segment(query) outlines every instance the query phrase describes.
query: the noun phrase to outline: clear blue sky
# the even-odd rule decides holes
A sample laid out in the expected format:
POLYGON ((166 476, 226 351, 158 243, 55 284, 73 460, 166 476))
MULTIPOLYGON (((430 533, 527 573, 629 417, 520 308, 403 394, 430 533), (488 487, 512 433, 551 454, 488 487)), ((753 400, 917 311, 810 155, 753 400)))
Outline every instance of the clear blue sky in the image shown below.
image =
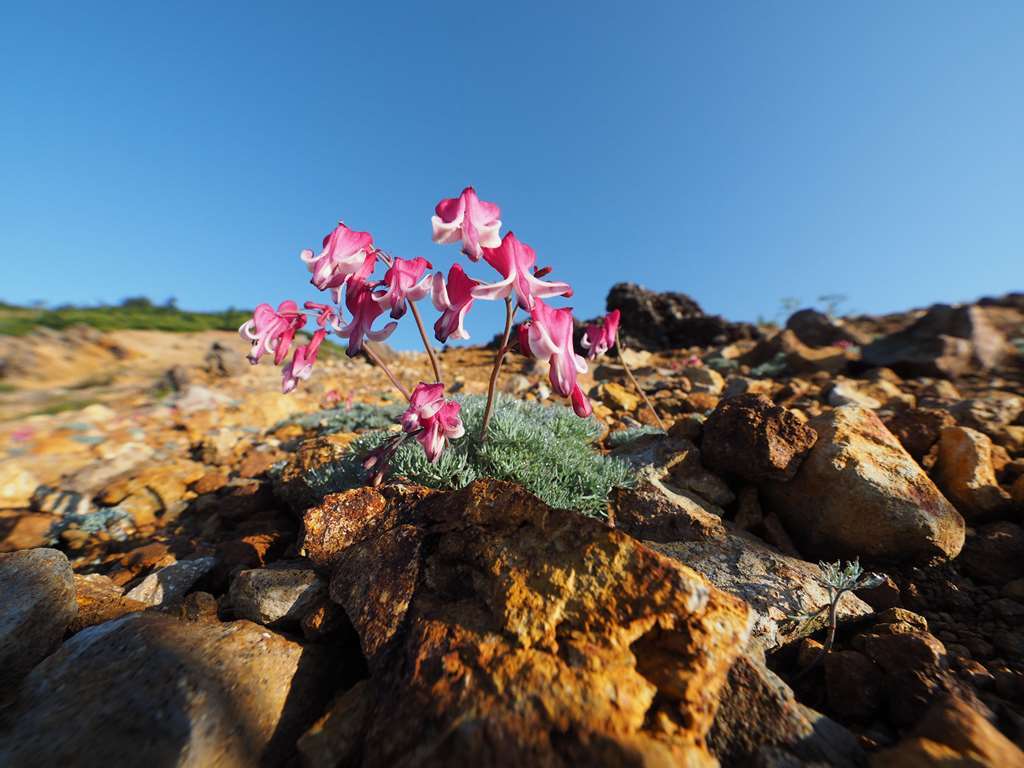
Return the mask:
MULTIPOLYGON (((316 245, 339 217, 404 257, 422 255, 447 269, 458 249, 431 244, 429 219, 434 203, 470 184, 503 207, 503 220, 578 290, 573 302, 581 316, 599 312, 609 285, 620 279, 690 293, 707 309, 740 320, 776 314, 780 298, 845 293, 851 310, 885 311, 1024 288, 1024 2, 930 2, 782 3, 607 2, 481 3, 7 3, 0 19, 0 297, 10 301, 91 302, 141 294, 204 310, 315 296, 297 252, 316 245)), ((469 317, 475 340, 492 336, 498 311, 469 317)), ((402 347, 414 340, 408 321, 395 340, 402 347)))

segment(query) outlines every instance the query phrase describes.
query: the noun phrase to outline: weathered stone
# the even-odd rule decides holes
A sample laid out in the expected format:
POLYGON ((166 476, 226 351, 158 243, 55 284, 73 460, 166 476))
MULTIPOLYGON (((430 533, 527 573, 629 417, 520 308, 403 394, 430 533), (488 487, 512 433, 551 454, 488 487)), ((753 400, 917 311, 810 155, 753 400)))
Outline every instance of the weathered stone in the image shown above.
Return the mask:
MULTIPOLYGON (((824 618, 812 626, 805 626, 789 617, 813 611, 828 603, 828 591, 820 582, 822 572, 818 566, 777 552, 753 537, 729 534, 702 541, 676 542, 644 542, 651 548, 696 570, 719 588, 746 601, 754 611, 753 640, 768 652, 821 628, 824 618)), ((871 607, 849 592, 839 600, 837 618, 840 624, 872 614, 871 607)))
POLYGON ((76 633, 88 627, 110 621, 132 612, 144 610, 150 607, 148 604, 124 597, 123 589, 107 576, 96 574, 84 575, 74 574, 74 580, 77 608, 77 615, 68 628, 69 633, 76 633))
POLYGON ((829 404, 836 407, 852 404, 871 409, 876 410, 882 407, 882 402, 863 390, 850 380, 838 380, 829 391, 828 398, 829 404))
POLYGON ((690 382, 690 392, 705 392, 716 396, 722 394, 725 384, 724 378, 715 370, 706 366, 685 366, 678 375, 690 382))
POLYGON ((967 574, 976 579, 985 583, 999 585, 1024 576, 1024 528, 1011 522, 997 522, 979 527, 975 534, 968 538, 959 560, 967 574))
POLYGON ((331 691, 331 664, 327 650, 302 646, 250 622, 183 622, 161 613, 139 613, 81 631, 27 676, 11 711, 6 731, 0 731, 0 764, 17 768, 40 765, 113 766, 226 766, 281 765, 294 748, 295 740, 321 712, 331 691))
POLYGON ((950 411, 960 425, 994 436, 1002 429, 1014 423, 1024 410, 1024 397, 1006 392, 992 392, 986 397, 963 400, 950 407, 950 411))
POLYGON ((914 459, 920 463, 923 457, 937 444, 942 428, 955 425, 955 419, 948 411, 930 408, 912 408, 897 413, 885 420, 886 426, 914 459))
POLYGON ((212 557, 202 557, 190 560, 183 560, 167 566, 149 575, 140 583, 125 594, 125 598, 154 606, 168 607, 177 604, 193 586, 215 566, 216 560, 212 557))
POLYGON ((972 363, 986 369, 994 367, 1002 360, 1006 352, 1005 338, 986 318, 982 309, 972 306, 935 305, 923 316, 907 328, 875 340, 862 349, 863 360, 868 364, 889 367, 906 376, 939 376, 949 378, 963 374, 972 363))
POLYGON ((635 392, 616 382, 606 382, 599 387, 599 397, 603 403, 614 410, 631 412, 636 410, 640 405, 641 401, 635 392))
POLYGON ((965 528, 963 519, 872 411, 856 406, 843 406, 808 422, 819 437, 794 478, 789 483, 770 483, 762 486, 763 500, 778 514, 804 554, 828 560, 862 557, 899 561, 919 561, 955 557, 963 545, 965 528))
POLYGON ((246 619, 265 625, 288 622, 298 622, 326 593, 326 585, 309 566, 299 562, 295 563, 279 562, 268 568, 245 570, 236 576, 230 587, 230 602, 236 617, 246 619))
POLYGON ((954 696, 947 696, 935 702, 916 726, 912 734, 893 747, 872 755, 871 768, 951 768, 958 766, 977 768, 999 768, 1024 765, 1024 753, 968 703, 954 696))
POLYGON ((331 466, 341 460, 345 455, 355 435, 350 433, 326 435, 304 441, 300 445, 298 450, 287 463, 275 479, 274 491, 295 512, 300 513, 319 502, 331 489, 331 466))
POLYGON ((71 568, 65 554, 53 549, 40 548, 0 555, 0 688, 13 684, 58 646, 65 631, 76 616, 75 586, 71 568))
POLYGON ((863 764, 864 754, 855 736, 837 723, 797 701, 791 689, 760 661, 743 654, 732 667, 717 715, 709 737, 709 743, 713 752, 723 765, 751 765, 782 766, 826 765, 838 768, 854 768, 863 764))
POLYGON ((794 313, 787 319, 786 328, 794 332, 801 342, 812 347, 828 347, 843 343, 861 346, 870 340, 855 329, 842 324, 825 313, 811 308, 805 308, 794 313))
POLYGON ((794 476, 802 460, 816 440, 815 432, 786 410, 761 395, 743 395, 722 401, 704 424, 702 446, 702 459, 709 468, 718 473, 735 475, 751 482, 770 480, 789 480, 794 476))
POLYGON ((0 512, 0 553, 45 546, 53 542, 53 532, 57 521, 50 515, 14 511, 10 512, 0 512))
MULTIPOLYGON (((847 368, 849 360, 846 350, 836 347, 813 348, 801 342, 793 331, 786 329, 772 337, 759 343, 756 347, 739 360, 744 364, 755 367, 778 362, 782 369, 796 375, 824 372, 838 374, 847 368)), ((755 369, 754 374, 760 374, 755 369)))
POLYGON ((14 462, 1 462, 0 467, 0 508, 28 508, 39 483, 34 474, 27 469, 14 462))
POLYGON ((371 670, 371 681, 358 694, 365 706, 344 697, 337 707, 352 714, 322 724, 316 738, 331 745, 332 758, 344 763, 358 757, 366 768, 391 765, 413 753, 420 764, 540 765, 645 763, 708 766, 715 764, 704 743, 728 670, 748 635, 748 611, 742 602, 712 587, 695 572, 657 554, 626 535, 572 512, 553 510, 512 484, 478 480, 459 493, 429 495, 411 509, 389 515, 397 524, 381 527, 381 503, 362 496, 369 513, 347 504, 351 545, 336 557, 330 595, 343 606, 358 633, 371 670), (335 720, 341 732, 324 733, 335 720))
POLYGON ((882 672, 873 661, 860 652, 851 650, 832 651, 824 657, 825 680, 829 708, 839 716, 868 723, 880 708, 884 699, 882 672))
POLYGON ((934 469, 937 484, 965 518, 970 521, 990 519, 1007 510, 1010 504, 1010 496, 998 486, 992 462, 992 442, 984 433, 962 427, 945 427, 940 434, 938 461, 934 469))

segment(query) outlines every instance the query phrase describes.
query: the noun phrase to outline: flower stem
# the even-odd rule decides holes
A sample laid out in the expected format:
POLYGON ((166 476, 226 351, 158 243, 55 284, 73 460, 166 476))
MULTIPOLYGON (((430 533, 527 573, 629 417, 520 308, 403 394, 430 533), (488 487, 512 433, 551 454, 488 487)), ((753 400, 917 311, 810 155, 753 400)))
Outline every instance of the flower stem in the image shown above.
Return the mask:
POLYGON ((368 345, 364 344, 363 351, 372 362, 383 371, 390 381, 399 391, 407 401, 411 399, 410 393, 397 379, 384 362, 368 345))
POLYGON ((516 308, 510 295, 506 300, 506 322, 502 342, 498 350, 489 380, 487 399, 482 421, 481 432, 481 442, 485 441, 489 422, 492 411, 496 385, 503 360, 509 349, 509 344, 516 308))
POLYGON ((617 342, 615 346, 618 358, 623 368, 632 384, 643 400, 652 414, 658 425, 663 431, 667 430, 661 418, 646 394, 637 381, 633 373, 624 358, 621 342, 617 342))
POLYGON ((424 346, 429 358, 436 382, 441 382, 442 378, 439 364, 431 344, 428 339, 427 334, 415 301, 410 300, 409 304, 424 346))

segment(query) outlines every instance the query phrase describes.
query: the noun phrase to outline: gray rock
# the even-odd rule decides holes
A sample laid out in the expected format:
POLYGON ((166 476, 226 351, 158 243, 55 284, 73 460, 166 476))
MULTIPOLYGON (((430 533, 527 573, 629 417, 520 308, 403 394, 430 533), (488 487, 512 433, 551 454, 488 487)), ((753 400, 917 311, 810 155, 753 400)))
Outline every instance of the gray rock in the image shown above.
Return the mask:
POLYGON ((246 570, 239 573, 231 584, 229 598, 236 617, 243 618, 265 625, 300 620, 327 592, 326 583, 322 581, 308 564, 297 563, 293 564, 277 564, 268 568, 246 570))
POLYGON ((167 607, 178 603, 195 584, 214 567, 216 560, 212 557, 202 557, 197 559, 180 561, 167 566, 147 576, 137 585, 125 594, 126 598, 155 606, 167 607))
MULTIPOLYGON (((644 541, 648 546, 687 565, 702 574, 718 587, 747 601, 755 614, 752 638, 766 653, 820 628, 823 624, 807 627, 787 618, 803 612, 812 612, 828 602, 827 589, 820 584, 821 570, 817 565, 780 553, 751 536, 728 534, 721 538, 712 538, 704 541, 670 542, 644 541)), ((848 593, 840 599, 838 616, 839 624, 873 613, 870 606, 852 594, 848 593)))
POLYGON ((856 737, 844 727, 797 701, 792 690, 759 659, 746 655, 739 658, 730 671, 725 689, 720 696, 720 705, 707 743, 723 765, 825 765, 837 768, 858 768, 866 763, 866 757, 856 737))
POLYGON ((181 767, 283 765, 298 738, 325 705, 333 685, 329 655, 324 649, 303 646, 249 622, 184 622, 161 613, 137 613, 83 630, 26 677, 0 736, 0 764, 12 768, 48 765, 97 766, 181 767))
POLYGON ((59 644, 64 633, 77 614, 73 573, 65 554, 53 549, 39 548, 0 555, 0 688, 14 683, 54 650, 59 644))

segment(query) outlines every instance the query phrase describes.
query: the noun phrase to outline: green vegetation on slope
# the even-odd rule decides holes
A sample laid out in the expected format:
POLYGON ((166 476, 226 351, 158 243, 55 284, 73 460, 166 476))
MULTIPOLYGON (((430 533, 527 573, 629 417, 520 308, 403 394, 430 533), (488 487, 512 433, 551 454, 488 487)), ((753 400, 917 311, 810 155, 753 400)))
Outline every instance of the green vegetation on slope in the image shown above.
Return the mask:
POLYGON ((176 332, 190 332, 212 330, 235 330, 251 316, 250 312, 232 309, 214 313, 186 311, 178 308, 171 302, 158 306, 145 298, 128 298, 119 305, 86 307, 64 306, 50 309, 21 307, 0 302, 0 335, 25 335, 40 326, 59 330, 75 325, 82 324, 104 331, 127 330, 156 330, 176 332))

